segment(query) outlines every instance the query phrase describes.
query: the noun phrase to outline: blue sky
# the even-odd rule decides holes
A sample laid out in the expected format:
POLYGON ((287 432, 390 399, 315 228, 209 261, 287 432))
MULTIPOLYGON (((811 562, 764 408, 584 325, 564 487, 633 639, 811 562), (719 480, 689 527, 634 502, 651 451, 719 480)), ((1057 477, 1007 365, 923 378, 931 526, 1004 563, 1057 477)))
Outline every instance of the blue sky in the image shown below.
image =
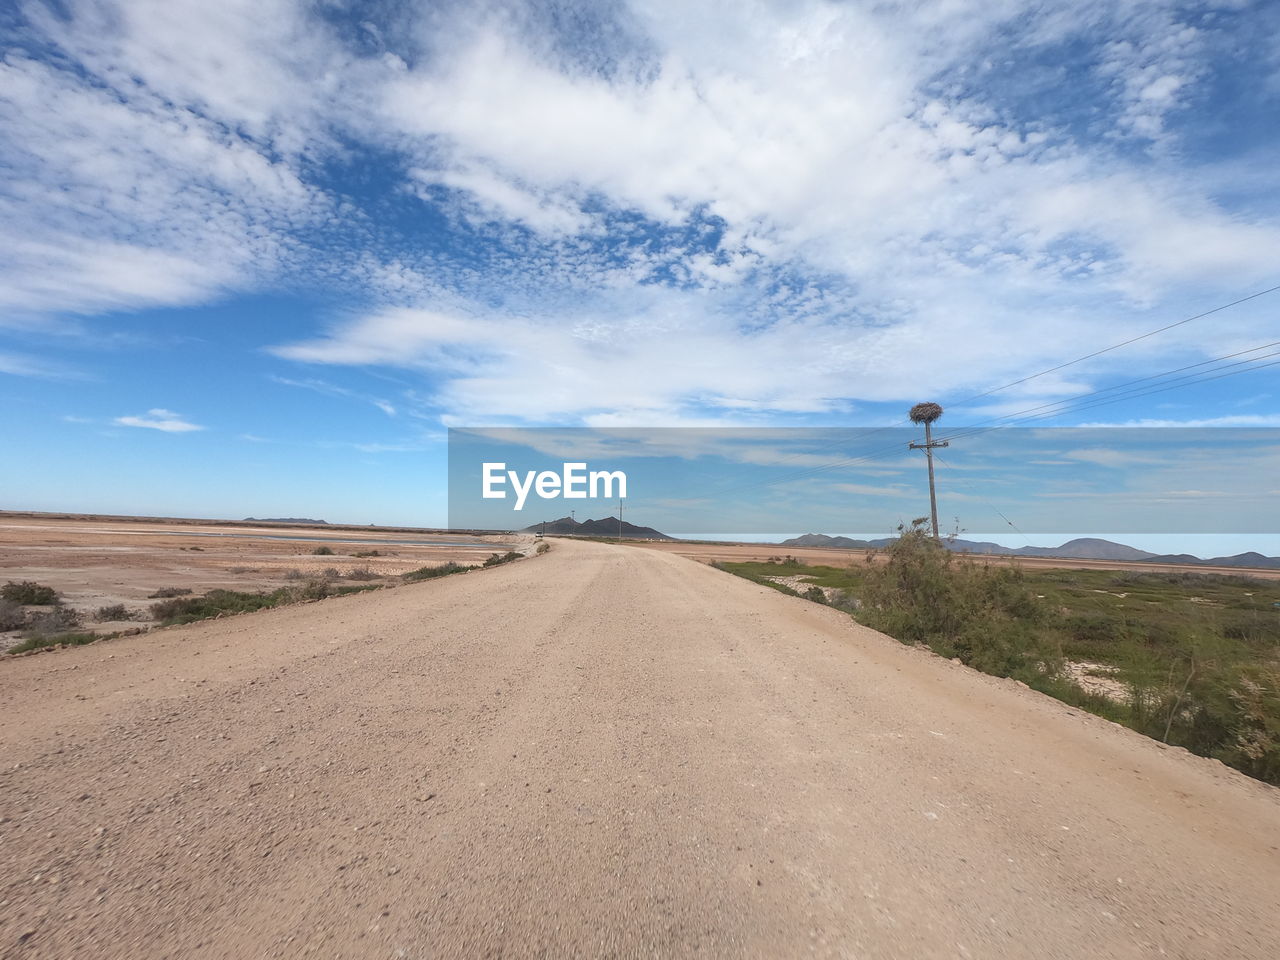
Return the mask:
MULTIPOLYGON (((799 426, 894 423, 914 401, 936 399, 960 427, 1279 341, 1275 293, 965 404, 957 401, 1279 283, 1280 5, 1262 2, 891 3, 447 3, 134 0, 0 3, 0 441, 0 507, 217 516, 304 515, 342 521, 437 525, 446 521, 445 430, 451 426, 799 426)), ((1049 423, 1280 427, 1274 366, 1045 419, 1049 423)))

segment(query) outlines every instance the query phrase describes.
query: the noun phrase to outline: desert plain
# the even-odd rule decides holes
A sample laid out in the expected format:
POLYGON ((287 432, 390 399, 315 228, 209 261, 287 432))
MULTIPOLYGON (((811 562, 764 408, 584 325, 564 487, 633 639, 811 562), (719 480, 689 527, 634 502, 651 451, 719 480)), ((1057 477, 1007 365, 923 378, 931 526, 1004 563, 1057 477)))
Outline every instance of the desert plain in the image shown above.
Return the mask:
MULTIPOLYGON (((32 581, 54 588, 67 606, 84 616, 84 630, 105 633, 147 625, 155 592, 176 589, 198 594, 214 589, 268 591, 300 581, 323 579, 345 583, 391 583, 407 571, 451 561, 469 566, 515 546, 518 538, 420 530, 305 524, 0 512, 0 581, 32 581), (128 621, 97 621, 93 615, 98 609, 123 604, 138 616, 128 621), (316 554, 323 547, 331 554, 316 554)), ((0 634, 0 650, 18 641, 18 633, 0 634)))

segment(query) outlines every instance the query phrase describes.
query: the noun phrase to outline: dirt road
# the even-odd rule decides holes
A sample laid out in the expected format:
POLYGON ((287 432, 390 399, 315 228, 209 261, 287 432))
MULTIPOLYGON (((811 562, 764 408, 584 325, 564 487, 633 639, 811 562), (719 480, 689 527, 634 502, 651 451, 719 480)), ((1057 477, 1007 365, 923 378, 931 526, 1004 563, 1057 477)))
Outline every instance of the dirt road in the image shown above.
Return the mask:
POLYGON ((0 663, 0 955, 7 957, 507 957, 540 956, 1142 957, 1271 958, 1280 955, 1280 792, 1027 691, 895 643, 829 609, 776 593, 672 554, 599 544, 560 542, 549 555, 473 574, 0 663))

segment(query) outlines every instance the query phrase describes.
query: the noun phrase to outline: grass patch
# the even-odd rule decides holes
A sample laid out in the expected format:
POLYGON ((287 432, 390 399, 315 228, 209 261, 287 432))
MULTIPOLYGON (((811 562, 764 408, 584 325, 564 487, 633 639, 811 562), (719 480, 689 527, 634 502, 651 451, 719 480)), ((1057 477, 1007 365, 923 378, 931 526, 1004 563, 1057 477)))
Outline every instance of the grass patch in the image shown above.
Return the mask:
POLYGON ((425 566, 401 575, 402 579, 408 582, 417 582, 463 572, 472 568, 450 561, 443 564, 432 566, 425 566))
POLYGON ((522 558, 522 554, 514 551, 509 551, 504 554, 493 554, 483 562, 483 567, 493 567, 517 560, 522 558))
POLYGON ((547 553, 551 549, 550 544, 544 541, 539 543, 536 548, 535 553, 537 555, 541 555, 547 553))
POLYGON ((62 645, 76 646, 89 644, 109 636, 82 632, 47 635, 31 635, 22 642, 6 651, 10 654, 24 653, 33 650, 62 645))
POLYGON ((376 549, 375 550, 356 552, 351 555, 355 558, 376 558, 384 555, 376 549))
POLYGON ((161 599, 185 596, 192 594, 191 588, 173 587, 164 587, 158 589, 148 596, 149 599, 161 599))
POLYGON ((736 563, 713 561, 710 566, 731 573, 790 596, 799 596, 798 591, 785 584, 776 582, 770 577, 786 577, 800 575, 804 565, 784 565, 771 562, 752 562, 736 563))
POLYGON ((25 605, 53 605, 60 603, 60 597, 53 588, 29 581, 16 582, 10 581, 0 588, 0 598, 14 604, 25 605))
POLYGON ((1219 760, 1268 783, 1280 784, 1280 609, 1280 583, 1241 575, 1064 569, 1029 572, 1015 565, 958 557, 937 544, 918 525, 908 529, 878 559, 848 568, 807 566, 794 558, 778 557, 766 562, 713 564, 719 568, 791 594, 796 592, 766 578, 803 576, 810 585, 801 594, 817 600, 813 586, 836 588, 831 604, 903 642, 927 645, 936 652, 994 675, 1012 677, 1065 702, 1158 739, 1219 760), (1127 693, 1114 697, 1082 689, 1063 668, 1069 661, 1100 664, 1127 693))
POLYGON ((320 546, 311 551, 311 554, 317 556, 330 556, 334 555, 334 551, 329 546, 320 546))

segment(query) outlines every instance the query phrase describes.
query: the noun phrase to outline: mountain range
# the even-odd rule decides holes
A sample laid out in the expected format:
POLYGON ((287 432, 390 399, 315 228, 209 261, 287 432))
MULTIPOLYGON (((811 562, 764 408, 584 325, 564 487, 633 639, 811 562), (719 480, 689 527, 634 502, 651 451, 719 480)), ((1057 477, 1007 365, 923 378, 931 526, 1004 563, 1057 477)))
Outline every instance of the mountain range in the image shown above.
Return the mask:
MULTIPOLYGON (((600 537, 619 537, 619 519, 612 516, 597 520, 590 519, 579 522, 569 517, 563 517, 557 520, 536 523, 523 529, 521 532, 600 537)), ((623 538, 657 540, 670 540, 674 539, 650 527, 637 526, 624 521, 621 525, 621 534, 623 538)))
MULTIPOLYGON (((1098 538, 1077 538, 1056 547, 1028 547, 1013 548, 994 543, 959 540, 943 540, 944 544, 954 551, 964 553, 1139 562, 1280 569, 1280 557, 1268 557, 1256 552, 1249 552, 1227 557, 1205 559, 1186 554, 1171 555, 1155 554, 1122 544, 1098 538)), ((847 549, 881 549, 892 543, 894 538, 864 540, 819 534, 808 534, 782 541, 780 546, 803 547, 827 547, 847 549)))

